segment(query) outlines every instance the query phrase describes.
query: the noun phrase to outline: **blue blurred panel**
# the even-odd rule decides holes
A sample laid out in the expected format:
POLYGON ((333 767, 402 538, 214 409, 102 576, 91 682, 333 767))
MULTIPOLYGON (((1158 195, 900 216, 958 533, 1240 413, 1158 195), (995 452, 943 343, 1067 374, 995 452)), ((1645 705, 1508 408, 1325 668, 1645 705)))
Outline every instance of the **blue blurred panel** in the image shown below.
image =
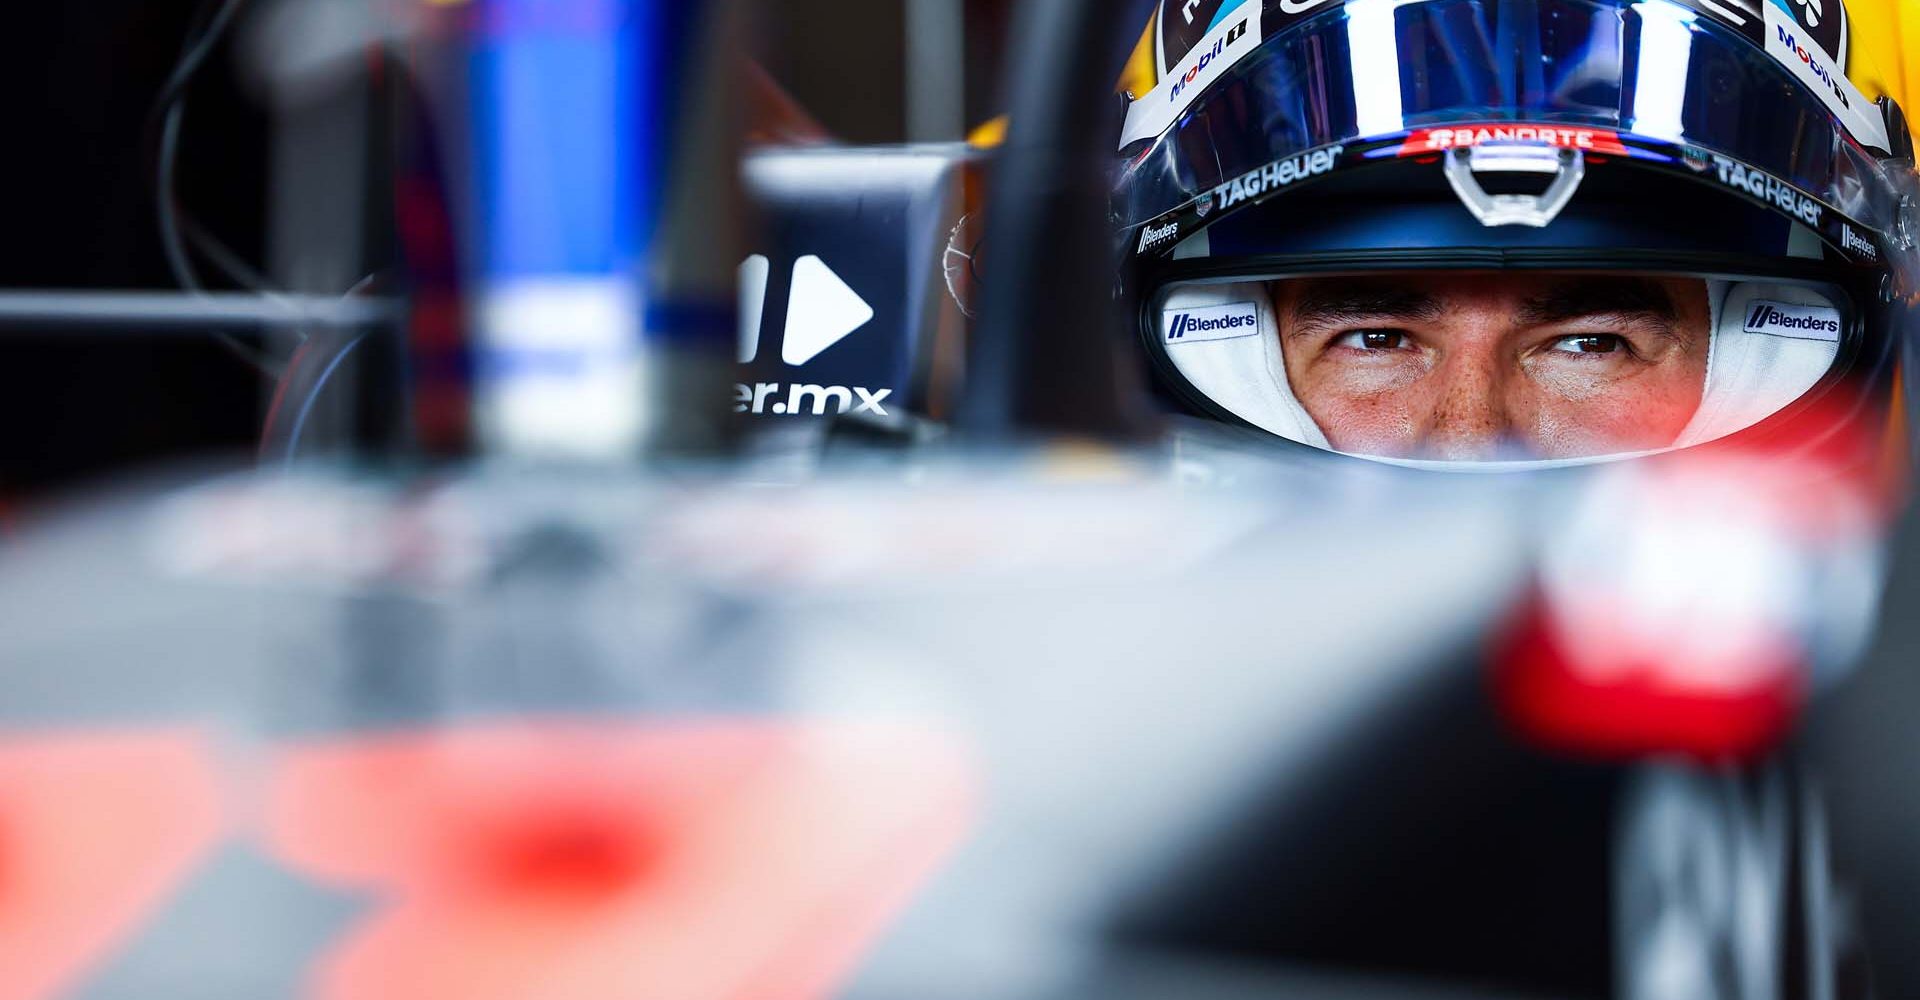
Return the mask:
POLYGON ((640 134, 653 116, 646 112, 645 74, 636 71, 647 42, 634 8, 650 6, 647 0, 494 0, 472 57, 474 149, 479 171, 483 272, 494 281, 534 275, 586 275, 619 273, 633 267, 640 248, 636 234, 644 231, 642 190, 652 183, 652 136, 640 134))
POLYGON ((487 447, 509 453, 615 460, 634 453, 645 428, 639 353, 649 207, 666 176, 654 166, 667 158, 668 132, 654 127, 664 48, 653 34, 656 8, 669 0, 480 0, 467 67, 471 98, 470 147, 475 169, 469 250, 476 270, 476 426, 487 447))

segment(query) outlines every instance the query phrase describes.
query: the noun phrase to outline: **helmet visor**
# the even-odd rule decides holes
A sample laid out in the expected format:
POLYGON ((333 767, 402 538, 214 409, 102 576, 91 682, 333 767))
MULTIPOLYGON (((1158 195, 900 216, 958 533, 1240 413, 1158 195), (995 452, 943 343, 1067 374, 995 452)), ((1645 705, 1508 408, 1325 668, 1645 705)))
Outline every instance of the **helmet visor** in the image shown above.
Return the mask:
POLYGON ((1204 72, 1176 75, 1135 103, 1144 112, 1160 109, 1168 126, 1156 132, 1153 113, 1131 115, 1149 127, 1132 127, 1118 189, 1120 222, 1134 228, 1265 169, 1261 194, 1332 171, 1359 153, 1382 158, 1476 141, 1476 131, 1451 128, 1464 123, 1519 123, 1534 130, 1516 138, 1641 159, 1677 161, 1681 149, 1702 158, 1691 165, 1712 177, 1705 154, 1720 153, 1771 177, 1721 172, 1721 182, 1791 213, 1806 194, 1875 229, 1886 231, 1895 206, 1876 149, 1888 145, 1885 120, 1790 18, 1765 2, 1739 21, 1675 0, 1354 0, 1342 4, 1276 0, 1258 14, 1253 0, 1243 8, 1263 32, 1233 63, 1223 38, 1202 42, 1197 57, 1226 54, 1204 72), (1362 152, 1368 139, 1402 140, 1362 152))

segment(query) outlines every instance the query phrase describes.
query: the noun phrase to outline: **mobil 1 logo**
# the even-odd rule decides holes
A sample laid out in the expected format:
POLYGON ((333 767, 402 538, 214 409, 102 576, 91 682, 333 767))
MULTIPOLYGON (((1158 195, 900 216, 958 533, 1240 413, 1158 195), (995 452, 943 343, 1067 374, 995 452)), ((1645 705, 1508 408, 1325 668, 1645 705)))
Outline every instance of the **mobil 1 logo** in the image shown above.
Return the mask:
POLYGON ((1224 6, 1237 6, 1245 0, 1162 0, 1159 20, 1160 74, 1165 75, 1182 62, 1212 29, 1224 6))

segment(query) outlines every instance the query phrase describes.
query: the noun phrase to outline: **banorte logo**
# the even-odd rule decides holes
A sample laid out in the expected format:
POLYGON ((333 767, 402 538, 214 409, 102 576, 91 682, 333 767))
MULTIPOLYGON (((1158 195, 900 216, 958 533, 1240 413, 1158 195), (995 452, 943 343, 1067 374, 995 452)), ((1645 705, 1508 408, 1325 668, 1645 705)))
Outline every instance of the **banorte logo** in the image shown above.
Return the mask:
POLYGON ((1627 151, 1615 131, 1547 124, 1488 123, 1413 130, 1403 144, 1399 154, 1403 157, 1430 155, 1451 149, 1493 144, 1535 145, 1578 150, 1611 155, 1627 155, 1627 151))

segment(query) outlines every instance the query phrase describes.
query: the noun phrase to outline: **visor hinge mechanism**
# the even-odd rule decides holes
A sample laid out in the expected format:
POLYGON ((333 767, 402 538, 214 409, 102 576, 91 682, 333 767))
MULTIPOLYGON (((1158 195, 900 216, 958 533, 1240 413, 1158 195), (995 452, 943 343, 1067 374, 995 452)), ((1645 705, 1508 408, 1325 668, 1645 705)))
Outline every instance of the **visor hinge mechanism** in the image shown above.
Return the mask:
POLYGON ((1533 145, 1493 144, 1448 149, 1444 159, 1444 173, 1457 196, 1482 224, 1489 227, 1519 225, 1543 228, 1552 223, 1573 198, 1585 176, 1584 155, 1578 150, 1533 145), (1553 174, 1554 178, 1541 194, 1489 194, 1476 175, 1498 173, 1553 174))

